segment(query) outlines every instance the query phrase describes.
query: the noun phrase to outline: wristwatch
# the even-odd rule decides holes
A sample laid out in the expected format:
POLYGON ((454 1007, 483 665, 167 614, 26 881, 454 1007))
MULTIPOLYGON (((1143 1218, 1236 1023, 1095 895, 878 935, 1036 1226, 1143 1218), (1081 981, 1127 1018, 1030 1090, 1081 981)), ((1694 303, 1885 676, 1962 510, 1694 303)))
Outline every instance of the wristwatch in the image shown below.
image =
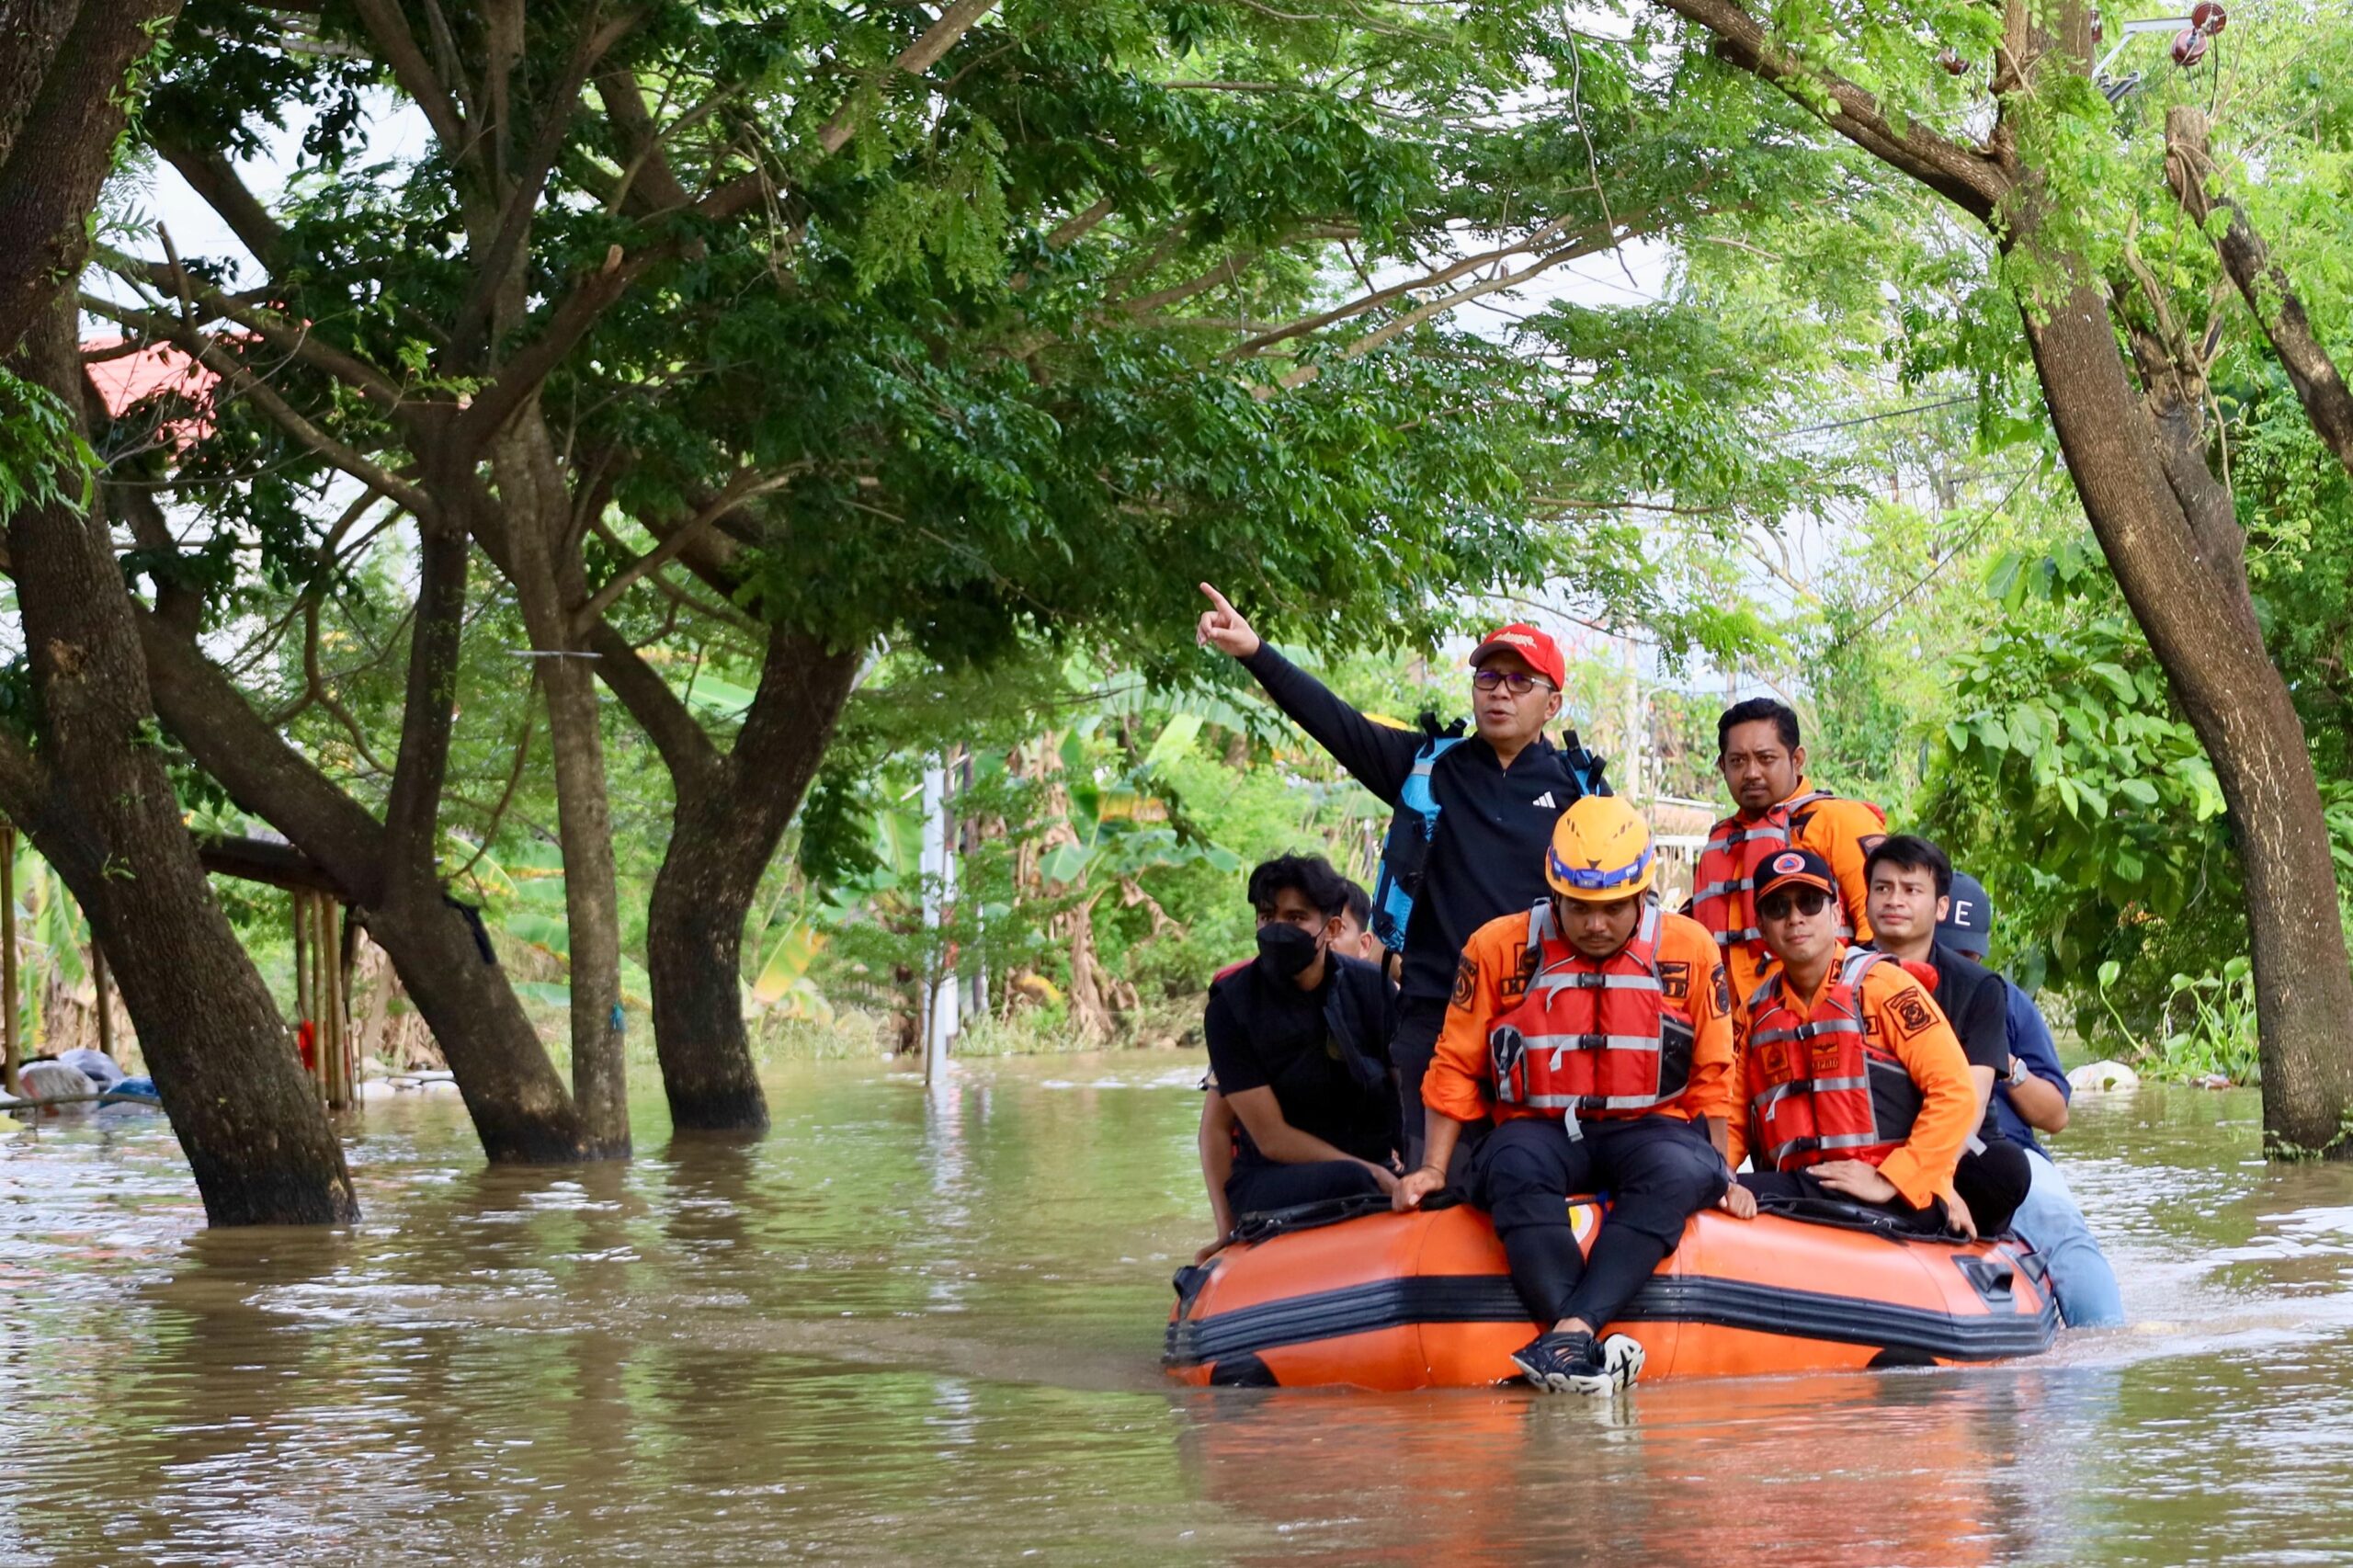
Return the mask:
POLYGON ((2014 1055, 2011 1059, 2006 1080, 2013 1085, 2023 1084, 2030 1075, 2027 1064, 2023 1059, 2014 1055))

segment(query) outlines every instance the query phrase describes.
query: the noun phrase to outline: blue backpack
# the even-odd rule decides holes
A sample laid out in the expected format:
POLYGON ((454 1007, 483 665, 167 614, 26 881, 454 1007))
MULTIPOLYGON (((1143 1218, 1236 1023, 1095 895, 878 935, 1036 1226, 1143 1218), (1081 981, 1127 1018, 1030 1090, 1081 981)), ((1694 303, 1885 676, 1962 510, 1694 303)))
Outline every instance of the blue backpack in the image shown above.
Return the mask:
MULTIPOLYGON (((1403 953, 1412 906, 1420 888, 1429 849, 1437 830, 1441 809, 1432 794, 1431 775, 1438 759, 1464 739, 1465 721, 1458 720, 1441 731, 1433 713, 1423 713, 1420 722, 1427 737, 1399 793, 1399 805, 1384 840, 1372 894, 1371 930, 1389 950, 1403 953)), ((1605 793, 1603 760, 1582 746, 1574 732, 1569 732, 1563 757, 1581 794, 1605 793)))

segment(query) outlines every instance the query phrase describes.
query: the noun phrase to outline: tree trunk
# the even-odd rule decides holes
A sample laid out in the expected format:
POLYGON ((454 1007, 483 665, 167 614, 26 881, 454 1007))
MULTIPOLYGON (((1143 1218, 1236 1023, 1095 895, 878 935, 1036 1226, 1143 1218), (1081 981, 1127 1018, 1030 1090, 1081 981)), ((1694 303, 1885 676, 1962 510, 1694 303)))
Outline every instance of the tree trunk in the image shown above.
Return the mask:
MULTIPOLYGON (((165 723, 196 760, 240 805, 267 822, 325 875, 388 956, 443 1051, 489 1160, 494 1163, 568 1163, 594 1153, 567 1090, 510 985, 467 913, 446 898, 437 874, 407 879, 387 874, 386 829, 283 740, 196 644, 147 613, 138 620, 153 692, 165 723)), ((437 717, 449 722, 445 692, 437 717)))
MULTIPOLYGON (((1718 56, 1777 86, 1869 154, 1984 221, 2006 250, 2021 250, 2068 291, 2045 315, 2041 299, 2025 302, 2026 335, 2071 474, 2111 571, 2218 774, 2243 864, 2263 1073, 2266 1148, 2280 1154, 2353 1156, 2353 1051, 2344 1034, 2353 1017, 2353 981, 2339 911, 2330 837, 2303 733, 2285 681, 2265 648, 2245 574, 2244 544, 2230 496, 2208 466, 2199 413, 2204 373, 2133 336, 2143 389, 2129 379, 2109 305, 2079 256, 2053 250, 2041 241, 2042 172, 2019 157, 2020 140, 2004 105, 1984 149, 1953 142, 1918 120, 1885 117, 1871 93, 1784 50, 1737 0, 1659 0, 1711 34, 1718 56)), ((1994 86, 1997 97, 2025 89, 2029 62, 2049 84, 2088 70, 2091 15, 2086 0, 2061 0, 2054 12, 2010 6, 1994 86)), ((2193 209, 2203 199, 2202 173, 2185 163, 2175 177, 2193 209)), ((2238 268, 2259 278, 2258 256, 2246 251, 2238 268)))
POLYGON ((2028 314, 2027 334, 2069 470, 2111 570, 2217 772, 2242 862, 2257 1010, 2267 1148, 2280 1154, 2353 1154, 2346 1120, 2353 1108, 2353 1054, 2346 1033, 2353 1019, 2353 977, 2343 936, 2330 835, 2304 734, 2287 686, 2265 648, 2245 580, 2236 524, 2186 428, 2165 429, 2167 408, 2152 409, 2131 386, 2104 299, 2094 289, 2080 287, 2043 320, 2028 314))
POLYGON ((177 0, 20 0, 0 8, 0 233, 16 236, 0 248, 0 354, 14 348, 59 288, 79 270, 86 244, 86 219, 112 166, 114 147, 133 100, 125 84, 131 68, 152 50, 181 6, 177 0))
MULTIPOLYGON (((6 520, 8 548, 41 721, 39 756, 17 753, 0 772, 8 812, 74 891, 108 952, 164 1103, 213 1224, 333 1223, 358 1216, 340 1145, 296 1058, 277 1006, 212 895, 150 731, 154 722, 136 626, 104 514, 55 504, 19 508, 6 520)), ((72 404, 79 385, 74 311, 61 301, 33 329, 35 379, 72 404)))
POLYGON ((534 403, 495 444, 493 462, 512 562, 511 576, 546 692, 566 898, 574 1096, 585 1130, 603 1153, 625 1158, 631 1148, 620 991, 618 892, 594 659, 573 631, 571 607, 587 598, 577 550, 569 546, 573 505, 555 450, 534 403))
MULTIPOLYGON (((676 798, 672 835, 650 901, 647 942, 656 1047, 675 1127, 702 1130, 765 1129, 767 1113, 751 1055, 741 1004, 741 949, 745 923, 761 881, 817 769, 856 679, 862 654, 857 650, 832 652, 799 634, 772 631, 760 684, 733 752, 714 767, 673 775, 676 798)), ((629 680, 611 683, 626 702, 632 693, 629 680)))

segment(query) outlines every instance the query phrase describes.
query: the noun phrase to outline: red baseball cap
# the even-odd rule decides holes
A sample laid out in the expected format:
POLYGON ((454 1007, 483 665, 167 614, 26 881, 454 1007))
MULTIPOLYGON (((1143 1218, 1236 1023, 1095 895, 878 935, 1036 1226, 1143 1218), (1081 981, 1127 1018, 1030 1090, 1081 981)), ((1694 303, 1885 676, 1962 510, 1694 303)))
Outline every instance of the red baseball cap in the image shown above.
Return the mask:
POLYGON ((1564 685, 1564 660, 1552 636, 1523 622, 1502 626, 1489 634, 1471 654, 1467 663, 1474 669, 1496 654, 1508 652, 1520 656, 1535 673, 1546 678, 1557 689, 1564 685))

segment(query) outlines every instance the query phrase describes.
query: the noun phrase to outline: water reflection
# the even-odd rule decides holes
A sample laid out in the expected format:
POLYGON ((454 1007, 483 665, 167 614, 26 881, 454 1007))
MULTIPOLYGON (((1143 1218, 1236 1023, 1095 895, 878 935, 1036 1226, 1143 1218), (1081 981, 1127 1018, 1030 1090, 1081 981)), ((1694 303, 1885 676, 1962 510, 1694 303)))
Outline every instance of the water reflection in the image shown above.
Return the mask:
POLYGON ((483 1172, 452 1105, 409 1101, 372 1106, 353 1151, 368 1221, 349 1233, 208 1233, 161 1127, 0 1129, 2 1442, 14 1461, 0 1514, 0 1562, 823 1561, 1518 1562, 1949 1563, 2353 1559, 2353 1533, 2336 1500, 2353 1481, 2353 1175, 2256 1165, 2252 1098, 2164 1090, 2080 1110, 2062 1157, 2118 1261, 2137 1329, 2073 1339, 2036 1364, 1983 1370, 1646 1387, 1622 1408, 1491 1391, 1392 1397, 1170 1389, 1155 1368, 1168 1272, 1199 1240, 1190 1067, 1166 1057, 958 1065, 928 1096, 905 1076, 850 1066, 795 1073, 769 1085, 779 1125, 764 1142, 671 1138, 650 1100, 630 1166, 483 1172))

